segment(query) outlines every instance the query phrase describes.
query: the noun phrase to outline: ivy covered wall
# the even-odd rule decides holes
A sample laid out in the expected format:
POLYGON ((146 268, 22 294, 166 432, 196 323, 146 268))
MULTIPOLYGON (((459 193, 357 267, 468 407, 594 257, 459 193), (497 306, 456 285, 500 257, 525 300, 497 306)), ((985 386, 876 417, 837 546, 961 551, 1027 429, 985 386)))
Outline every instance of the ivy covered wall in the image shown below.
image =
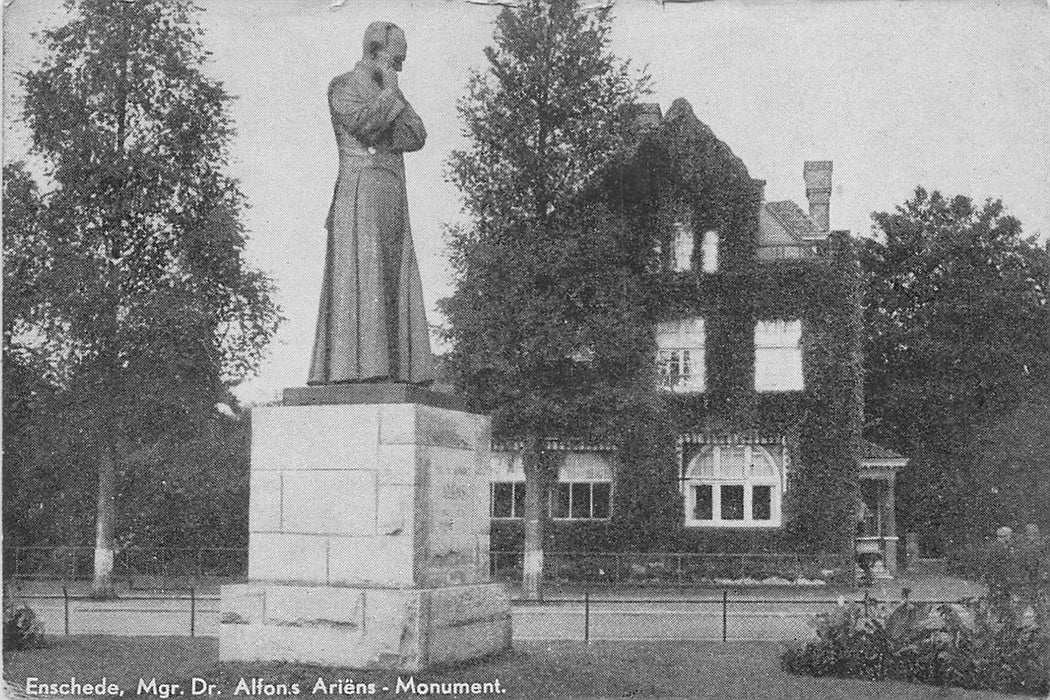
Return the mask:
MULTIPOLYGON (((773 262, 755 260, 763 182, 750 177, 743 162, 694 115, 687 101, 679 99, 671 107, 658 128, 646 134, 631 155, 605 175, 597 196, 634 231, 646 231, 650 248, 670 249, 674 221, 687 217, 696 233, 714 229, 720 235, 718 272, 702 274, 702 245, 695 248, 692 272, 664 272, 649 265, 646 303, 654 322, 701 315, 705 319, 707 391, 702 394, 676 394, 653 389, 651 397, 609 428, 609 439, 620 449, 610 522, 555 522, 548 533, 548 548, 558 551, 848 552, 854 531, 863 399, 860 350, 859 269, 852 241, 846 235, 832 234, 821 257, 773 262), (782 504, 783 526, 769 529, 684 527, 676 441, 682 433, 740 434, 748 431, 787 437, 790 457, 789 485, 782 504), (796 319, 802 320, 804 391, 774 393, 754 392, 754 327, 759 320, 796 319)), ((502 522, 493 524, 493 550, 520 549, 520 523, 502 522)), ((639 250, 640 261, 650 253, 639 250)))

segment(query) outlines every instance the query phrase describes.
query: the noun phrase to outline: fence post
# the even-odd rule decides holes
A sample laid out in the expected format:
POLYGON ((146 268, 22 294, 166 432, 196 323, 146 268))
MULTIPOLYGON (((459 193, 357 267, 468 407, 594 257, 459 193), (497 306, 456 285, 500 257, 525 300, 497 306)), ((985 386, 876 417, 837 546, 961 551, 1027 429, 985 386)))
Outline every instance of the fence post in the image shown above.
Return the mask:
POLYGON ((191 587, 190 590, 190 636, 195 637, 195 587, 191 587))
POLYGON ((728 591, 723 589, 722 604, 722 642, 727 642, 727 621, 728 599, 728 591))
POLYGON ((588 588, 585 592, 584 602, 585 606, 585 627, 584 631, 585 635, 585 643, 589 643, 589 623, 590 611, 589 598, 590 600, 589 592, 588 588))
POLYGON ((62 591, 63 591, 64 613, 64 631, 65 635, 69 636, 69 603, 68 590, 66 586, 63 586, 62 591))

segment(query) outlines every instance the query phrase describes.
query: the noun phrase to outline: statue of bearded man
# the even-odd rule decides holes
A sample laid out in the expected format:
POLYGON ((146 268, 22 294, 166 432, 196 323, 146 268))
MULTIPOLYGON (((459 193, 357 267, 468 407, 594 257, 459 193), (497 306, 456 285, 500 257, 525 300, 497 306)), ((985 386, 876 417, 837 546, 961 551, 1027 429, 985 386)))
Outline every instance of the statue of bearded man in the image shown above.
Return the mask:
POLYGON ((390 22, 374 22, 365 31, 362 59, 351 72, 335 77, 329 85, 328 98, 339 156, 339 173, 327 221, 327 251, 314 348, 308 385, 373 381, 427 383, 434 377, 419 274, 408 221, 403 153, 422 149, 426 137, 425 126, 399 90, 397 76, 407 55, 405 32, 390 22))

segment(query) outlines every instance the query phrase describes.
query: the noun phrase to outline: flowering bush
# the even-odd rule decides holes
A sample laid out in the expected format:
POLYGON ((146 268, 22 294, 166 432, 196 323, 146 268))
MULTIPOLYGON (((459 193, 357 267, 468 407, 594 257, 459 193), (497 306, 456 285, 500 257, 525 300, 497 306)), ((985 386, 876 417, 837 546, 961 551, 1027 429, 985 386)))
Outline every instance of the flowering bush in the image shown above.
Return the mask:
POLYGON ((1038 695, 1046 693, 1050 687, 1045 661, 1048 641, 1040 632, 1032 606, 1014 603, 1005 607, 991 604, 988 599, 975 599, 953 604, 935 604, 904 602, 892 608, 876 605, 865 608, 855 603, 841 606, 831 613, 817 616, 817 639, 803 647, 788 649, 782 657, 782 665, 788 672, 818 676, 839 676, 876 680, 889 679, 1038 695))

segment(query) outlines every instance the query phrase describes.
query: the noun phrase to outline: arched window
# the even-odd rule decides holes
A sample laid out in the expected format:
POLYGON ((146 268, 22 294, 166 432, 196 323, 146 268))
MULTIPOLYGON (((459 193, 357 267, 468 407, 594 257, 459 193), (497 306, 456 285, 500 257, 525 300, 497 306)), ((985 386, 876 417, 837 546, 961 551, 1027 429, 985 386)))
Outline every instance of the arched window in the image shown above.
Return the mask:
POLYGON ((685 524, 695 526, 738 527, 773 527, 781 525, 781 465, 765 447, 758 445, 705 445, 689 463, 683 483, 685 499, 685 524))

